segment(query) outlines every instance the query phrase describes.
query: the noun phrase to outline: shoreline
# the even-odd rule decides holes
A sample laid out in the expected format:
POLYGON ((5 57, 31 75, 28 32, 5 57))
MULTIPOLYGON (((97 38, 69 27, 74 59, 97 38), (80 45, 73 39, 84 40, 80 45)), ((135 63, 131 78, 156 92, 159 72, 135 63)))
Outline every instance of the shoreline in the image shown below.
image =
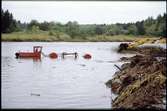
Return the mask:
MULTIPOLYGON (((82 36, 77 36, 74 38, 70 38, 72 37, 66 35, 53 36, 49 35, 46 33, 29 33, 17 32, 19 33, 14 33, 6 34, 2 33, 1 36, 1 41, 4 42, 126 42, 132 42, 136 40, 142 39, 146 39, 155 40, 162 37, 160 37, 144 35, 139 36, 131 35, 115 35, 111 36, 105 35, 97 35, 81 37, 82 36)), ((162 38, 164 39, 163 42, 164 42, 166 38, 162 38)))
MULTIPOLYGON (((137 53, 136 56, 130 57, 123 57, 122 56, 121 61, 127 62, 128 61, 130 63, 125 63, 121 66, 120 71, 115 72, 114 77, 106 82, 106 85, 110 88, 113 93, 119 95, 113 100, 112 105, 112 109, 157 109, 164 110, 166 106, 166 101, 164 102, 163 98, 166 98, 166 94, 165 90, 166 86, 165 80, 166 82, 166 49, 164 49, 157 47, 148 47, 143 47, 141 48, 137 48, 133 51, 137 53)), ((119 53, 129 53, 131 52, 125 50, 121 52, 119 53)))
POLYGON ((134 42, 132 41, 0 41, 3 42, 50 42, 48 43, 57 42, 86 42, 84 43, 89 42, 95 43, 98 42, 134 42))
POLYGON ((1 40, 1 42, 133 42, 133 40, 125 40, 127 41, 123 40, 102 40, 104 41, 100 40, 99 41, 97 40, 98 41, 94 40, 96 41, 92 40, 72 40, 62 41, 64 40, 60 41, 62 40, 48 41, 43 40, 39 41, 40 40, 34 41, 36 40, 32 41, 31 40, 29 41, 30 40, 25 41, 21 40, 8 40, 10 41, 6 40, 1 40))

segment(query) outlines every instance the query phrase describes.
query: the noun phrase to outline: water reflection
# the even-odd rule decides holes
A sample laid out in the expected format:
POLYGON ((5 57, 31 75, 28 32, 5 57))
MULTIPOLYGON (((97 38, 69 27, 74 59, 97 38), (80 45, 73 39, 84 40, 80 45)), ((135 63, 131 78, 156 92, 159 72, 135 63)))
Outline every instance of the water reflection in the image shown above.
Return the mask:
POLYGON ((33 60, 33 62, 41 62, 41 57, 23 57, 25 58, 20 57, 18 58, 14 57, 19 60, 19 59, 24 61, 25 59, 25 61, 29 60, 33 60))

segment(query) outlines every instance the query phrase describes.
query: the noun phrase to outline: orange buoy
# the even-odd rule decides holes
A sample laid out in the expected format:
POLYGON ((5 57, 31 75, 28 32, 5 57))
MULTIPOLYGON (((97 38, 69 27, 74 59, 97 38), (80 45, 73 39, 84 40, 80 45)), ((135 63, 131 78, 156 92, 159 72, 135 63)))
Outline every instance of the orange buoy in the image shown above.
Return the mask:
POLYGON ((86 53, 83 57, 86 59, 91 59, 91 55, 87 53, 87 55, 86 53))
POLYGON ((50 59, 51 58, 55 58, 54 59, 58 58, 58 57, 57 53, 52 52, 52 53, 49 54, 50 59))

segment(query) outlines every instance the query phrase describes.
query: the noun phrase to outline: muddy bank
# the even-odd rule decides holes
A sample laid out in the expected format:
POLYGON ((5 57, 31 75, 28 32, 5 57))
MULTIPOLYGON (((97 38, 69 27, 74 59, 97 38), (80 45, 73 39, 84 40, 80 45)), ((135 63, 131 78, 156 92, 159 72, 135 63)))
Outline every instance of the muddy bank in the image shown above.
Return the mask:
POLYGON ((130 50, 123 50, 119 53, 127 53, 132 52, 137 54, 136 56, 128 58, 124 57, 120 59, 123 61, 129 61, 129 63, 126 63, 121 66, 120 71, 116 72, 113 79, 109 80, 106 84, 107 86, 111 88, 112 92, 119 95, 113 100, 112 107, 113 109, 122 108, 127 108, 132 109, 143 108, 160 109, 165 109, 166 107, 166 49, 164 49, 157 47, 139 47, 141 48, 137 48, 130 50))

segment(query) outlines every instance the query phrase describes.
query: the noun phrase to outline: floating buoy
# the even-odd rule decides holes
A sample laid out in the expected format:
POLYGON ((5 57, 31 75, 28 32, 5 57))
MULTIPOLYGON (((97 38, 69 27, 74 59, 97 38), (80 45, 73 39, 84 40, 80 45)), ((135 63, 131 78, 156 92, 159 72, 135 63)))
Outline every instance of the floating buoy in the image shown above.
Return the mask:
POLYGON ((49 54, 50 59, 51 58, 55 58, 54 59, 58 58, 58 57, 57 53, 52 52, 52 53, 49 54))
POLYGON ((85 54, 83 57, 86 59, 91 59, 91 55, 89 54, 85 54))

